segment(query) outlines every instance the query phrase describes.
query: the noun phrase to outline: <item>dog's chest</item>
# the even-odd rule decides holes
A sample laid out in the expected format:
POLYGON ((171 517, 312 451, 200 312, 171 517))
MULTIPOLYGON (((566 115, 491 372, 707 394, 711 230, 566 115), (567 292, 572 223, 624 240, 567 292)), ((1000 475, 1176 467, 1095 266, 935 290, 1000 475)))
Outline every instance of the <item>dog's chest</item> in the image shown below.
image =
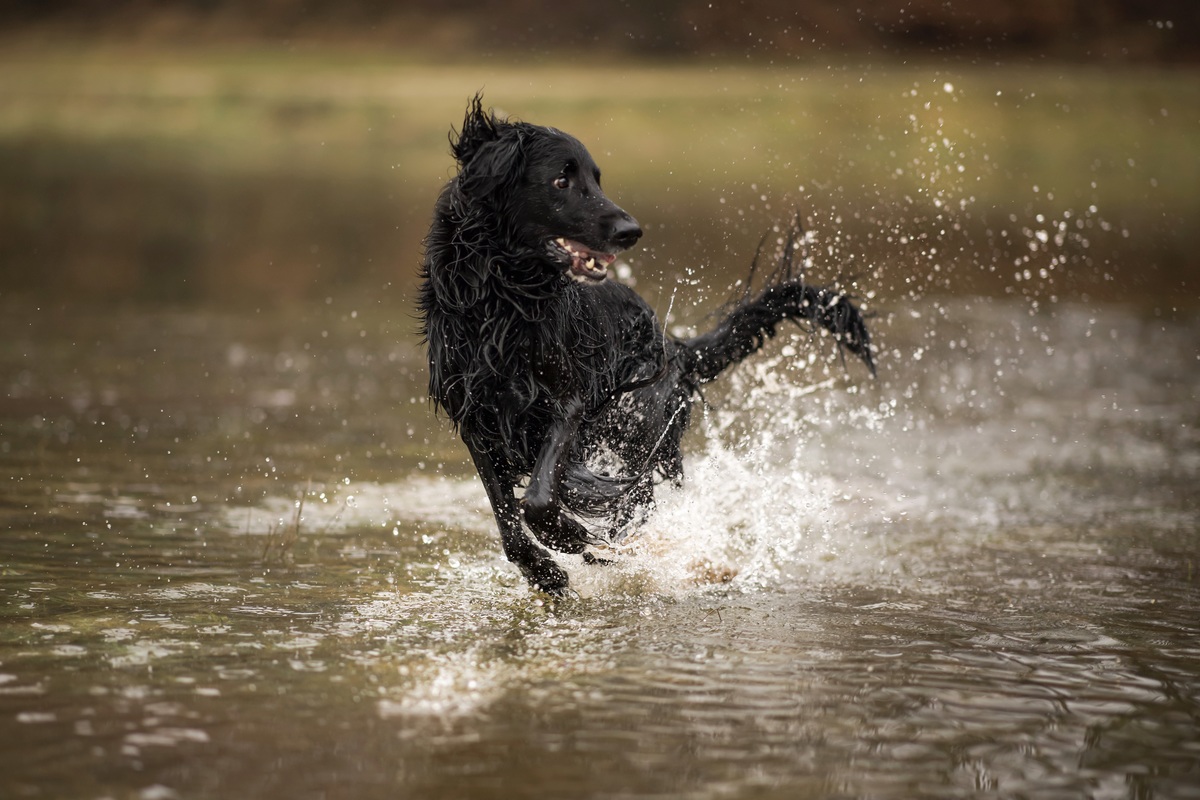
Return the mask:
POLYGON ((554 397, 574 396, 583 398, 591 408, 606 403, 622 386, 644 371, 643 366, 659 362, 657 329, 650 309, 625 286, 613 284, 584 288, 575 303, 565 304, 555 324, 537 326, 531 329, 532 337, 529 350, 531 375, 554 397))

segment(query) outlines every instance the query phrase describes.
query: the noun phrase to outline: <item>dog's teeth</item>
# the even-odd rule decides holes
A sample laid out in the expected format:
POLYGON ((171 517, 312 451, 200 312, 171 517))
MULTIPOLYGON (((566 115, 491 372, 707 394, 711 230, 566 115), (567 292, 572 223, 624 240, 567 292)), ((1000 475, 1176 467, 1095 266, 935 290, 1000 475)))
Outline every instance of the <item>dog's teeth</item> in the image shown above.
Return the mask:
POLYGON ((594 258, 590 258, 585 262, 585 266, 590 270, 594 270, 596 265, 594 258))

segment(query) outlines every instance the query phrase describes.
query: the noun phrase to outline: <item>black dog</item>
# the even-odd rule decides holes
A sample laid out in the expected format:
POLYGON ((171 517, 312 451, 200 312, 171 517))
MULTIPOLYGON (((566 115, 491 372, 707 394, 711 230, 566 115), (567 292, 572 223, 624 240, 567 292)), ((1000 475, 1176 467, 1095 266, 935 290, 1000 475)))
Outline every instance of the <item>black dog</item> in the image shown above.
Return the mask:
POLYGON ((459 134, 450 137, 460 173, 442 190, 427 239, 419 304, 430 368, 430 396, 451 418, 469 450, 491 502, 507 556, 535 588, 562 595, 569 577, 548 554, 525 534, 523 522, 544 546, 595 561, 585 546, 610 541, 649 508, 656 480, 682 478, 680 443, 698 387, 759 348, 785 319, 824 327, 874 371, 868 333, 860 314, 843 293, 808 285, 792 272, 798 234, 794 229, 766 289, 736 301, 712 331, 688 340, 666 335, 650 308, 630 287, 607 279, 607 267, 643 235, 637 221, 603 195, 598 167, 580 141, 555 129, 499 119, 474 97, 459 134), (527 478, 522 499, 513 491, 527 478))

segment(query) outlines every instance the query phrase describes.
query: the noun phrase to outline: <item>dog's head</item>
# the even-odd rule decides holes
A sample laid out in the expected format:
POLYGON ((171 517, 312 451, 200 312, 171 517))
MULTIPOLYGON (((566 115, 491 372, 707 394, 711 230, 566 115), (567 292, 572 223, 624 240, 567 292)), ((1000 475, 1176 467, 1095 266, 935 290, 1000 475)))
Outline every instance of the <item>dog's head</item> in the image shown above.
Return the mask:
POLYGON ((635 219, 606 197, 600 187, 600 171, 588 151, 577 139, 552 128, 504 120, 483 108, 480 95, 470 102, 461 132, 451 137, 452 150, 460 168, 456 186, 466 202, 498 216, 503 232, 524 249, 544 254, 546 262, 581 282, 603 281, 617 253, 634 245, 643 233, 635 219))

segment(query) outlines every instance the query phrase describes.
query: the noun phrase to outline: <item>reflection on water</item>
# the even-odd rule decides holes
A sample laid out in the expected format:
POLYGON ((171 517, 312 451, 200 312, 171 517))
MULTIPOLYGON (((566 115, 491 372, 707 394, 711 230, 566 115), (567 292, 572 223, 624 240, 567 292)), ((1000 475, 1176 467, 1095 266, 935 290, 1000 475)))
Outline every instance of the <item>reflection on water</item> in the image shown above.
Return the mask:
POLYGON ((430 429, 418 351, 404 323, 330 306, 245 320, 204 313, 10 311, 3 322, 0 462, 7 482, 0 508, 0 795, 7 797, 628 797, 983 796, 1200 797, 1200 510, 1193 490, 1200 475, 1200 318, 1068 305, 1033 311, 1028 303, 959 300, 906 307, 878 320, 885 352, 878 382, 806 362, 806 341, 783 342, 709 392, 690 441, 688 485, 665 493, 657 516, 604 567, 571 563, 578 595, 553 607, 533 595, 501 556, 483 494, 449 433, 430 429))

